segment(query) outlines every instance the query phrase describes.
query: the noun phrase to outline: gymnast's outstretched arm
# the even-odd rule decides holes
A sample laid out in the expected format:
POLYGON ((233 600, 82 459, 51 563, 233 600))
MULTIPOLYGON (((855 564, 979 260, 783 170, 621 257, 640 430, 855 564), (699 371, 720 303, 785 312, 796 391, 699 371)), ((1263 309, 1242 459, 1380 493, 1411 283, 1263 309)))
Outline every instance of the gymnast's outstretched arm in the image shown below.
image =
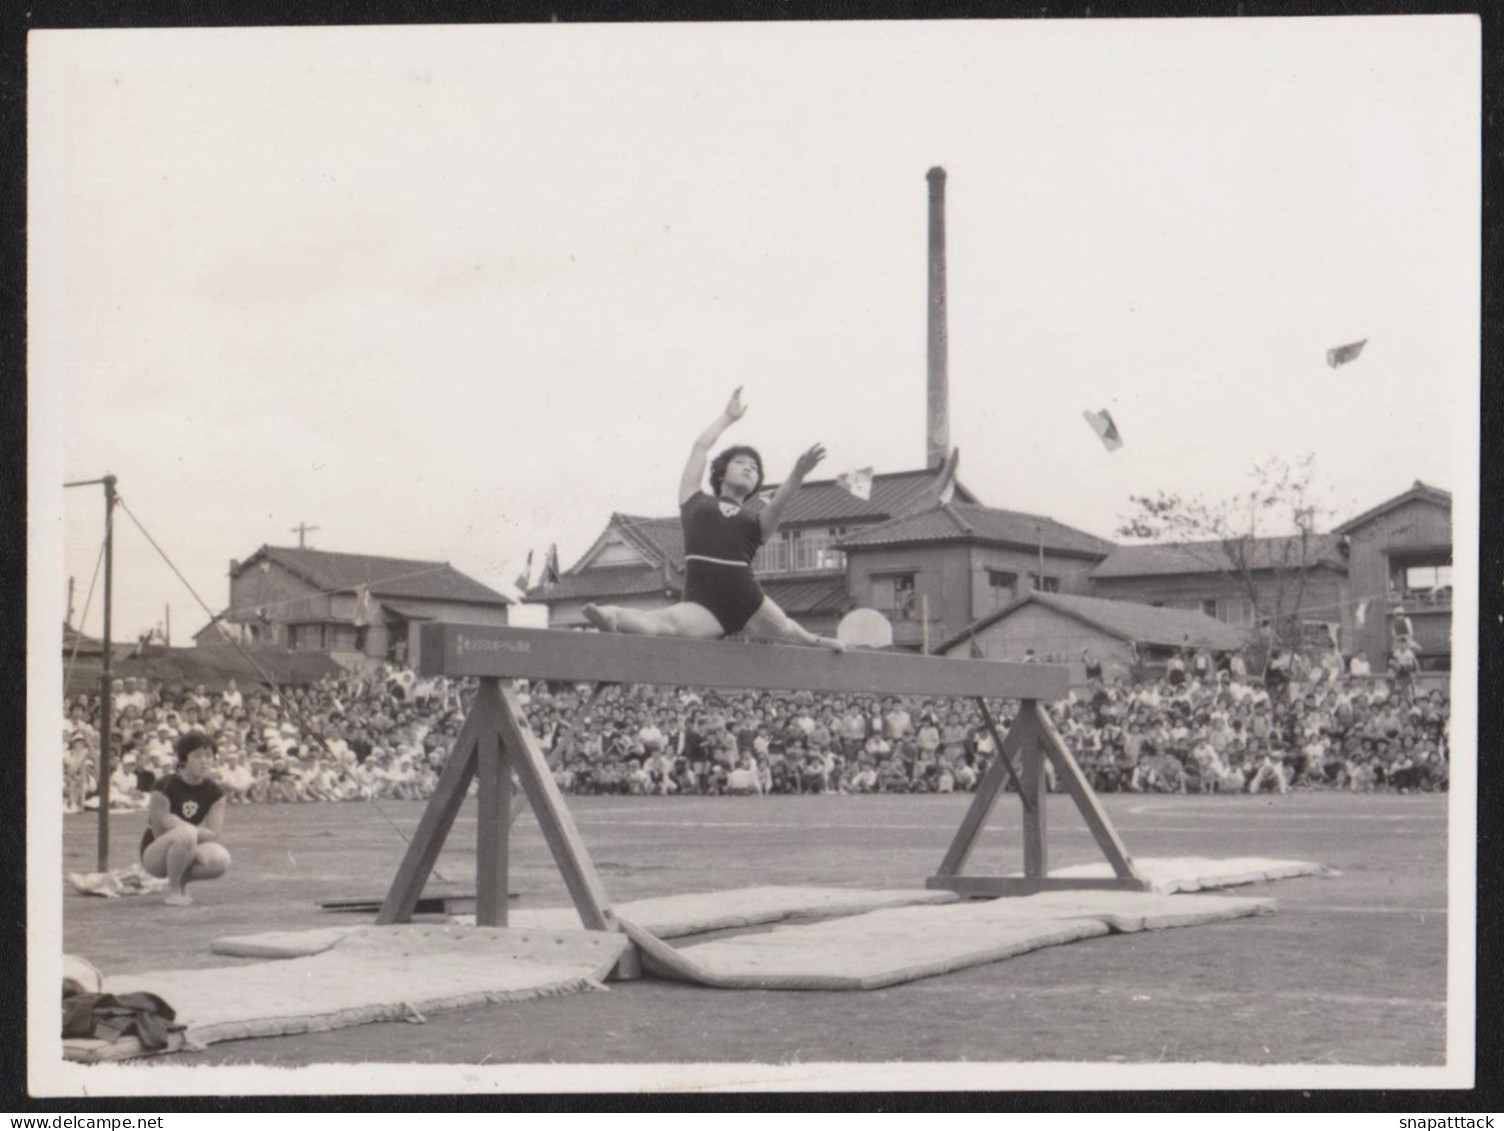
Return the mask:
POLYGON ((825 458, 826 452, 822 445, 816 444, 798 457, 793 471, 785 482, 781 484, 768 504, 758 515, 764 541, 772 537, 781 519, 781 515, 788 502, 797 491, 806 475, 825 458))
POLYGON ((741 386, 737 386, 726 407, 696 440, 682 474, 679 496, 679 502, 681 506, 701 489, 710 450, 724 431, 745 413, 746 407, 741 400, 741 386))

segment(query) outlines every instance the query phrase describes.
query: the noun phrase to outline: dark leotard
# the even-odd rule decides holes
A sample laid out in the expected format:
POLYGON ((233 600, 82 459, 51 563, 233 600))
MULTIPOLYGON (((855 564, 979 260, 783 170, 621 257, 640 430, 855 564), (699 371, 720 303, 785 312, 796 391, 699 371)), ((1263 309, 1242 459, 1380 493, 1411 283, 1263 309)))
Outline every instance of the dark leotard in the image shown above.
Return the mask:
MULTIPOLYGON (((164 794, 168 798, 170 814, 196 826, 201 824, 214 804, 223 796, 223 792, 214 780, 206 778, 196 785, 191 785, 175 774, 154 783, 153 791, 164 794)), ((142 855, 156 837, 149 826, 144 832, 137 854, 142 855)))
POLYGON ((727 635, 739 632, 762 605, 764 597, 750 564, 763 540, 759 515, 728 500, 719 500, 699 491, 680 507, 686 558, 686 579, 683 599, 709 609, 727 635))

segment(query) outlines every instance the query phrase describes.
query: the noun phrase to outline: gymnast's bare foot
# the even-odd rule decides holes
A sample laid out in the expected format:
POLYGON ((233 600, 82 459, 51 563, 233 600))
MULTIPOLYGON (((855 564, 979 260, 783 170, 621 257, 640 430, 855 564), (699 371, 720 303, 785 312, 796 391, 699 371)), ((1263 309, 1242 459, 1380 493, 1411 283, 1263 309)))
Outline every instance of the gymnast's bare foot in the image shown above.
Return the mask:
POLYGON ((591 602, 583 607, 582 614, 592 625, 605 632, 616 632, 616 619, 614 614, 608 613, 591 602))
POLYGON ((170 906, 188 906, 194 903, 194 899, 185 892, 169 892, 163 899, 164 904, 170 906))
POLYGON ((815 642, 818 646, 826 648, 833 651, 843 653, 846 651, 846 647, 842 642, 837 639, 828 637, 816 637, 815 642))

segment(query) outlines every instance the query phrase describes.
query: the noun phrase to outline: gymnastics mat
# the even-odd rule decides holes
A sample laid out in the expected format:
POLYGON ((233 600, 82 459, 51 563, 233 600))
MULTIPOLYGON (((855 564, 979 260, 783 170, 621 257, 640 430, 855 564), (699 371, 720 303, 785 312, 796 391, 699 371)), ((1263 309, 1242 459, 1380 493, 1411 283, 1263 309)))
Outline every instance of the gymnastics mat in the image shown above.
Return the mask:
MULTIPOLYGON (((1170 858, 1135 858, 1134 862, 1141 875, 1153 885, 1153 891, 1164 894, 1195 892, 1303 876, 1333 877, 1340 873, 1314 862, 1251 857, 1224 858, 1174 857, 1170 858)), ((1052 870, 1050 878, 1111 878, 1114 874, 1109 864, 1101 862, 1052 870)))
MULTIPOLYGON (((918 889, 878 890, 807 887, 764 886, 650 898, 612 905, 617 915, 635 922, 660 939, 750 927, 787 920, 851 915, 886 907, 913 904, 937 905, 956 902, 960 897, 951 892, 918 889)), ((210 947, 216 953, 241 957, 278 958, 320 953, 363 927, 351 926, 228 937, 215 940, 210 947)), ((538 909, 512 909, 508 915, 509 926, 514 929, 547 930, 579 929, 580 921, 573 907, 538 909)), ((474 915, 460 915, 450 921, 463 925, 474 924, 474 915)))
POLYGON ((174 1007, 190 1047, 227 1040, 321 1031, 377 1021, 422 1020, 426 1014, 492 1003, 566 994, 598 987, 628 947, 621 933, 464 927, 446 924, 411 924, 351 930, 319 953, 281 961, 203 969, 157 971, 106 977, 106 992, 150 991, 174 1007))
POLYGON ((1273 911, 1272 900, 1090 890, 1057 892, 937 906, 897 907, 803 925, 788 926, 673 948, 639 925, 623 918, 622 927, 640 950, 644 974, 720 988, 782 990, 871 990, 994 962, 1046 947, 1109 934, 1173 928, 1268 913, 1273 911))

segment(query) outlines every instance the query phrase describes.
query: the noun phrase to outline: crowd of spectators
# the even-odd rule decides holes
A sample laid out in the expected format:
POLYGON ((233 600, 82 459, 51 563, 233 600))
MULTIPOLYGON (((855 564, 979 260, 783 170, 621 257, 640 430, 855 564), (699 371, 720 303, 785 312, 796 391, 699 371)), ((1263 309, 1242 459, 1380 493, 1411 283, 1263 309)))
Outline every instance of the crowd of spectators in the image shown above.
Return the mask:
MULTIPOLYGON (((915 697, 713 692, 648 686, 612 687, 593 699, 588 686, 518 683, 518 695, 566 793, 601 794, 943 793, 973 791, 996 755, 995 739, 975 702, 915 697)), ((1425 791, 1448 788, 1449 702, 1441 690, 1421 694, 1403 673, 1355 674, 1345 666, 1272 661, 1255 680, 1235 662, 1220 669, 1194 656, 1175 659, 1151 680, 1093 679, 1048 709, 1054 726, 1097 791, 1248 792, 1306 789, 1425 791)), ((173 744, 181 734, 202 729, 218 748, 215 778, 232 803, 427 798, 462 722, 474 684, 420 676, 388 663, 368 674, 326 678, 311 685, 241 691, 232 680, 222 689, 124 679, 113 684, 111 807, 144 809, 153 781, 174 771, 173 744)), ((67 704, 64 724, 65 812, 98 806, 100 696, 83 694, 67 704)), ((1018 705, 1005 700, 992 706, 1000 728, 1009 724, 1018 705)))

